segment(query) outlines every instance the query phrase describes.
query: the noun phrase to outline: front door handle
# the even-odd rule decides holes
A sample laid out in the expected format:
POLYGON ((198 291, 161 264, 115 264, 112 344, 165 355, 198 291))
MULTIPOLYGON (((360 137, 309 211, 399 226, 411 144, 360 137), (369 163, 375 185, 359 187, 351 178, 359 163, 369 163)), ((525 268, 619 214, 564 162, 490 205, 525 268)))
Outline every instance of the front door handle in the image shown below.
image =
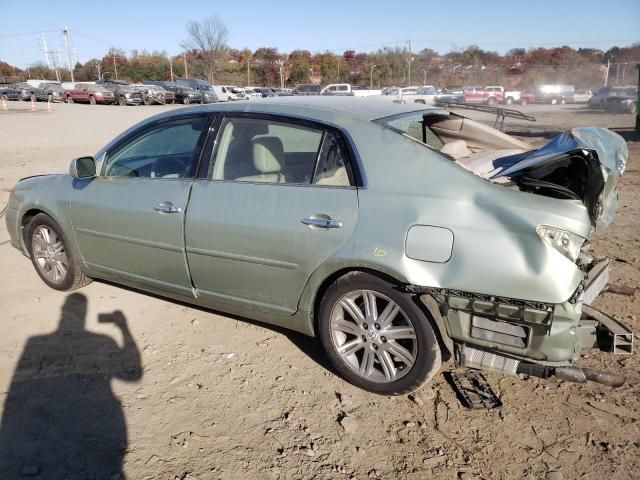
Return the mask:
POLYGON ((154 205, 154 210, 161 213, 177 213, 181 212, 181 208, 175 206, 170 202, 163 202, 155 206, 154 205))
POLYGON ((304 224, 314 227, 325 228, 325 229, 340 228, 342 227, 342 222, 333 219, 317 218, 310 217, 308 218, 304 218, 300 221, 304 224))

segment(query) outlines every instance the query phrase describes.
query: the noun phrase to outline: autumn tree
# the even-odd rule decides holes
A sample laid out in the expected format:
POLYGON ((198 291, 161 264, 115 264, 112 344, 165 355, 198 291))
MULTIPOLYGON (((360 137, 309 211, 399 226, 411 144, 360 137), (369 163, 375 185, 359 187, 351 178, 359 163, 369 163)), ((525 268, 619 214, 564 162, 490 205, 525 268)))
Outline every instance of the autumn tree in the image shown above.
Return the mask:
POLYGON ((197 52, 204 68, 205 76, 210 82, 214 83, 217 62, 224 52, 229 34, 229 30, 221 19, 216 15, 200 21, 189 21, 186 26, 187 34, 187 39, 180 45, 186 50, 197 52))

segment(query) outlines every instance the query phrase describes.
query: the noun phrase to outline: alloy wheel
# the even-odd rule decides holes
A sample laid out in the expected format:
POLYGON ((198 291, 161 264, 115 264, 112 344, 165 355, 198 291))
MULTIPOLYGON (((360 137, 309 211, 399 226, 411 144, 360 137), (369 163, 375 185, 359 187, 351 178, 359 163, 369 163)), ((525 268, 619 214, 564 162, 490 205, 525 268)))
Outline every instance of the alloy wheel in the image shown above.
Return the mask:
POLYGON ((343 295, 334 306, 331 312, 331 339, 334 347, 344 363, 357 374, 367 380, 378 383, 386 383, 396 381, 408 373, 414 364, 417 356, 417 342, 415 329, 409 318, 397 303, 381 293, 370 290, 356 290, 343 295))
POLYGON ((53 229, 46 225, 40 225, 35 228, 32 237, 32 253, 34 257, 36 265, 40 272, 46 279, 55 284, 61 284, 65 281, 68 270, 68 259, 65 247, 62 240, 53 229))

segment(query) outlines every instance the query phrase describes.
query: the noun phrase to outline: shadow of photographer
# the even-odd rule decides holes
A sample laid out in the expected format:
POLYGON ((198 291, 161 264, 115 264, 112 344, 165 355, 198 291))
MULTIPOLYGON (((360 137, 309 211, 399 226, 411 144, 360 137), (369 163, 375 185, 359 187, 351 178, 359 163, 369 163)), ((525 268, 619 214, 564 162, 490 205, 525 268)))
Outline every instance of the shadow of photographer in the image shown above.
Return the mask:
POLYGON ((122 405, 111 389, 111 378, 135 382, 143 376, 139 350, 129 331, 125 316, 119 311, 99 315, 98 322, 115 324, 123 334, 122 348, 109 336, 92 333, 85 330, 87 299, 83 294, 75 293, 68 296, 63 306, 58 329, 51 334, 31 337, 27 341, 13 376, 5 402, 0 427, 0 479, 18 478, 24 475, 46 478, 82 479, 93 478, 97 480, 113 478, 123 479, 122 462, 128 444, 126 423, 122 405))

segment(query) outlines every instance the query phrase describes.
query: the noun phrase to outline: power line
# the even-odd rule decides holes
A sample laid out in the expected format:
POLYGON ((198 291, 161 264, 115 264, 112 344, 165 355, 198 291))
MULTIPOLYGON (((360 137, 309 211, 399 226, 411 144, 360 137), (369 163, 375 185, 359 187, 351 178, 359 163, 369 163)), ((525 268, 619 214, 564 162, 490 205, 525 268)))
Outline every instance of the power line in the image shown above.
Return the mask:
POLYGON ((25 32, 9 34, 1 34, 0 37, 11 37, 15 36, 34 35, 39 35, 43 33, 58 32, 62 30, 58 28, 59 29, 42 30, 35 32, 25 32))

